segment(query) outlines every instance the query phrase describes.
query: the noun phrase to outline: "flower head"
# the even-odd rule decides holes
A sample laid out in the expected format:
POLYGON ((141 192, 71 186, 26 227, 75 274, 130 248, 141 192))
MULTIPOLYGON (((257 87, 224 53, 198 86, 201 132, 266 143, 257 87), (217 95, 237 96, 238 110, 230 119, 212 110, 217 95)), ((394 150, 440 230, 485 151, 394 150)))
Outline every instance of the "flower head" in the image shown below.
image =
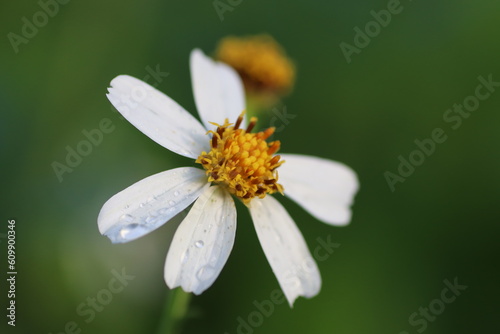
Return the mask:
POLYGON ((266 139, 273 134, 275 128, 270 128, 264 131, 256 133, 250 132, 256 124, 257 118, 252 118, 246 130, 239 128, 243 119, 243 112, 232 127, 226 120, 223 125, 213 124, 217 126, 216 131, 209 131, 212 135, 210 153, 204 152, 195 161, 205 167, 208 181, 223 185, 231 194, 241 199, 246 205, 255 197, 264 198, 267 193, 271 194, 277 191, 283 193, 283 188, 278 182, 278 177, 276 169, 283 163, 279 155, 273 156, 278 150, 281 142, 277 141, 267 144, 266 139))
POLYGON ((293 63, 287 56, 283 48, 268 34, 243 37, 236 37, 232 36, 224 38, 220 41, 216 51, 216 58, 234 68, 242 77, 245 87, 249 93, 256 94, 277 95, 279 96, 287 94, 292 88, 295 80, 295 67, 293 63))
POLYGON ((199 294, 211 286, 221 271, 228 258, 234 242, 236 226, 236 210, 232 195, 245 203, 249 210, 263 250, 290 304, 299 296, 312 297, 319 292, 321 281, 318 269, 299 230, 285 209, 271 194, 279 192, 291 198, 320 220, 335 225, 348 224, 351 215, 350 206, 358 187, 357 177, 351 169, 337 162, 305 155, 275 154, 281 145, 278 141, 270 142, 265 141, 274 132, 273 128, 258 132, 252 132, 257 120, 253 117, 247 125, 242 81, 230 66, 210 60, 200 50, 193 50, 190 60, 193 89, 196 105, 204 126, 170 98, 142 81, 129 76, 121 75, 112 80, 107 97, 122 115, 141 131, 159 144, 176 153, 194 159, 202 168, 182 167, 162 172, 143 179, 110 198, 99 212, 98 225, 100 232, 116 243, 127 242, 140 237, 161 226, 194 202, 192 208, 177 229, 168 252, 165 267, 165 281, 170 288, 181 286, 185 291, 199 294))

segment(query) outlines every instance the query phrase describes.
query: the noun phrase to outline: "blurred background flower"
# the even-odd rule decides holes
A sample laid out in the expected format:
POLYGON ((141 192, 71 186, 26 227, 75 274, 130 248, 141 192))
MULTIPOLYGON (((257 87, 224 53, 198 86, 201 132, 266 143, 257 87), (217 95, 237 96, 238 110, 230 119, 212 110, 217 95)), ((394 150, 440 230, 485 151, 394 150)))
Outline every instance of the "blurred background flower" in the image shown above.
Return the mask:
MULTIPOLYGON (((493 84, 477 92, 490 95, 473 106, 479 76, 500 83, 498 1, 402 1, 331 1, 216 1, 227 6, 216 11, 213 1, 78 1, 32 0, 0 3, 0 26, 3 33, 0 56, 0 136, 2 188, 0 243, 0 261, 6 261, 5 238, 7 219, 16 218, 18 275, 16 300, 18 319, 15 329, 7 325, 3 312, 0 333, 62 333, 68 323, 75 322, 83 333, 147 333, 155 331, 169 290, 165 287, 162 269, 170 240, 181 217, 131 244, 114 245, 97 231, 97 214, 108 197, 148 175, 189 163, 188 159, 167 152, 121 118, 105 97, 111 78, 128 73, 157 87, 194 114, 196 110, 190 87, 188 57, 192 49, 214 50, 218 40, 227 36, 249 36, 266 32, 279 42, 298 69, 293 91, 255 129, 276 126, 275 139, 283 142, 282 151, 320 156, 345 163, 358 173, 362 188, 355 200, 351 225, 339 229, 319 223, 291 201, 278 197, 293 216, 320 268, 323 284, 321 293, 311 300, 300 298, 291 310, 275 292, 279 287, 258 242, 249 216, 240 206, 234 250, 216 283, 202 295, 193 297, 184 333, 279 333, 419 333, 498 332, 499 233, 500 161, 497 154, 500 137, 500 90, 493 84), (415 140, 427 142, 435 129, 442 129, 447 139, 421 161, 415 140), (121 291, 106 299, 109 282, 122 267, 135 278, 121 291), (451 304, 440 301, 445 280, 455 282, 468 287, 451 304), (404 182, 395 182, 393 193, 384 174, 388 171, 398 176, 402 159, 420 165, 401 169, 404 182), (81 303, 86 311, 94 297, 99 306, 92 321, 76 312, 81 303), (57 176, 52 163, 56 162, 69 168, 57 176), (453 111, 454 104, 467 106, 465 116, 453 111), (451 124, 443 118, 445 114, 456 119, 451 124), (420 308, 428 309, 429 317, 422 316, 420 308)), ((0 303, 5 311, 7 297, 2 291, 0 303)), ((2 282, 6 280, 6 266, 2 266, 2 282)))
POLYGON ((217 47, 215 58, 233 67, 240 75, 243 80, 247 94, 247 102, 249 105, 249 114, 256 114, 262 112, 271 107, 283 96, 288 94, 293 87, 295 79, 295 65, 287 56, 284 49, 269 34, 262 34, 243 37, 239 37, 231 36, 223 38, 219 43, 217 47))

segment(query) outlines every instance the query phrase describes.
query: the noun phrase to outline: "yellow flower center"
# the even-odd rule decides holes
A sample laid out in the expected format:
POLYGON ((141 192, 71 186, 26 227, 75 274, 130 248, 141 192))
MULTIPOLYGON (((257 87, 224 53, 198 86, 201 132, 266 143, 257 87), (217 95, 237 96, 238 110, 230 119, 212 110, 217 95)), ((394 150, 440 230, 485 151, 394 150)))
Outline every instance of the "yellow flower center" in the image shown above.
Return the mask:
POLYGON ((280 161, 280 155, 273 155, 280 149, 280 141, 274 141, 269 143, 265 142, 274 132, 276 128, 270 128, 257 133, 250 133, 257 121, 256 117, 252 118, 246 130, 239 128, 243 119, 243 114, 238 117, 234 125, 225 120, 223 125, 212 123, 217 126, 216 131, 207 131, 212 134, 210 152, 202 152, 196 161, 204 167, 209 181, 225 186, 230 193, 235 195, 247 204, 255 197, 263 198, 268 194, 279 192, 283 194, 283 186, 277 183, 278 179, 277 168, 285 161, 280 161))

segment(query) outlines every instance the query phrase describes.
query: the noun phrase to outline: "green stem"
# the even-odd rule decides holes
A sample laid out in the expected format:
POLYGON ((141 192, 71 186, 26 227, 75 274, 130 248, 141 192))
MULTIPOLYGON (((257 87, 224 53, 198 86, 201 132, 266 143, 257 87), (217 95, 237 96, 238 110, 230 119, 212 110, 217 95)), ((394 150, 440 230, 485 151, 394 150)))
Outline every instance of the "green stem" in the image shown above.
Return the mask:
POLYGON ((271 95, 267 95, 261 94, 263 95, 251 95, 247 96, 246 103, 246 114, 248 119, 254 116, 259 118, 260 121, 263 120, 267 121, 272 116, 272 112, 273 108, 277 106, 280 101, 277 97, 271 95))
POLYGON ((180 333, 183 320, 185 320, 186 315, 188 310, 191 294, 185 292, 180 288, 176 288, 168 294, 164 309, 163 316, 157 331, 158 334, 176 334, 180 333))
POLYGON ((259 116, 260 113, 259 106, 254 99, 248 98, 246 102, 246 114, 248 121, 251 117, 255 117, 259 116))

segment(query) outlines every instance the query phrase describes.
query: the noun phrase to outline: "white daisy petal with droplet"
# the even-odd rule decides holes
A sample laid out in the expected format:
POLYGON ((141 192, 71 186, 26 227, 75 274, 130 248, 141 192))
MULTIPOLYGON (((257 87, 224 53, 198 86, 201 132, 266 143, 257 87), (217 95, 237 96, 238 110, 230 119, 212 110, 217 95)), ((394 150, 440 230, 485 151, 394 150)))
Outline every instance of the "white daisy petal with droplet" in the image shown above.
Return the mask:
POLYGON ((165 281, 171 289, 181 286, 184 291, 199 294, 211 286, 220 273, 226 262, 233 247, 236 228, 236 208, 230 194, 219 186, 214 186, 207 189, 202 193, 176 231, 166 258, 165 271, 165 281))
POLYGON ((120 75, 111 81, 111 86, 108 90, 107 97, 117 110, 131 123, 143 133, 162 146, 180 155, 196 159, 202 151, 209 149, 205 128, 189 113, 173 100, 153 87, 138 79, 125 75, 120 75))
POLYGON ((311 297, 315 296, 319 291, 321 287, 321 277, 317 266, 309 251, 301 233, 293 220, 283 206, 274 198, 269 195, 262 199, 253 198, 249 208, 259 240, 266 256, 291 307, 298 296, 311 297))
MULTIPOLYGON (((207 129, 212 129, 215 127, 210 122, 222 124, 226 118, 231 122, 235 122, 238 117, 245 109, 245 96, 242 82, 239 76, 232 68, 225 64, 214 61, 206 56, 198 49, 191 51, 190 62, 193 93, 197 109, 201 119, 207 129)), ((246 124, 245 118, 242 126, 246 124)))
POLYGON ((183 210, 198 198, 204 188, 209 187, 204 171, 191 167, 181 167, 156 174, 148 177, 134 184, 113 196, 103 206, 98 217, 98 225, 100 233, 110 238, 113 243, 121 243, 130 241, 138 238, 156 229, 183 210))
POLYGON ((289 197, 300 205, 312 215, 323 222, 335 225, 345 225, 349 223, 351 218, 351 211, 350 206, 352 205, 354 196, 358 190, 359 186, 358 180, 354 171, 346 165, 330 160, 311 156, 291 154, 281 154, 282 159, 286 162, 278 168, 279 178, 279 183, 283 185, 285 195, 289 197))

